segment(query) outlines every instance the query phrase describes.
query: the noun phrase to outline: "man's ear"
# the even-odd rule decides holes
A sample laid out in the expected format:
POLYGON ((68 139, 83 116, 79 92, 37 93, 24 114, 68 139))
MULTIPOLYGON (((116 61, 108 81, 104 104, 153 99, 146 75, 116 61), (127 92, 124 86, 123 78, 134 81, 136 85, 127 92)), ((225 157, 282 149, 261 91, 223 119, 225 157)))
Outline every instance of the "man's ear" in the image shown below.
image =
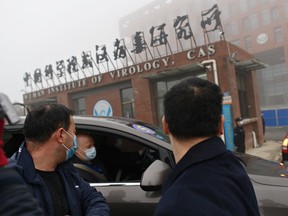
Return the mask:
POLYGON ((59 130, 58 128, 55 134, 56 134, 56 139, 57 139, 59 143, 63 143, 63 135, 64 129, 63 128, 59 128, 59 130))
POLYGON ((219 135, 223 135, 224 133, 224 122, 225 120, 224 115, 221 115, 220 125, 219 126, 218 133, 219 135))
POLYGON ((164 133, 168 135, 169 133, 170 135, 169 127, 165 117, 164 115, 162 118, 162 124, 164 133))

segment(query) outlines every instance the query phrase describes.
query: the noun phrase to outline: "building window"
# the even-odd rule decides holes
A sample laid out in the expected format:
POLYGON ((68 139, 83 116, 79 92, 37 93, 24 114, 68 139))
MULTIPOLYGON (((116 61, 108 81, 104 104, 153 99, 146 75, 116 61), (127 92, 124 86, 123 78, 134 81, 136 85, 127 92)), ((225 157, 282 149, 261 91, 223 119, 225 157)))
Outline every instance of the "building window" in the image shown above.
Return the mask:
POLYGON ((273 7, 271 10, 272 21, 273 20, 278 20, 280 16, 278 7, 273 7))
POLYGON ((88 114, 86 112, 86 107, 85 98, 82 97, 82 98, 73 99, 72 104, 73 102, 73 108, 75 115, 84 115, 88 114))
POLYGON ((231 17, 235 16, 237 13, 237 6, 234 2, 230 4, 229 7, 229 12, 231 17))
POLYGON ((287 19, 288 17, 288 1, 286 0, 285 3, 285 15, 287 19))
POLYGON ((228 36, 232 35, 232 27, 230 23, 229 23, 225 25, 225 30, 226 36, 228 36))
POLYGON ((134 108, 134 103, 133 92, 132 88, 125 88, 120 90, 121 92, 121 96, 122 112, 122 116, 129 118, 133 118, 135 117, 134 108))
POLYGON ((231 43, 239 47, 241 46, 241 42, 238 38, 237 40, 231 41, 231 43))
POLYGON ((239 33, 239 26, 237 21, 229 23, 228 22, 225 26, 225 30, 226 36, 231 36, 240 34, 239 33))
MULTIPOLYGON (((161 125, 162 116, 164 115, 164 109, 163 104, 164 100, 164 96, 167 91, 171 89, 171 87, 180 81, 183 77, 181 77, 181 78, 169 80, 164 80, 156 82, 155 89, 156 87, 156 100, 157 118, 157 123, 160 127, 161 125)), ((207 75, 206 72, 200 72, 202 73, 198 73, 191 76, 189 77, 198 77, 202 79, 207 79, 207 75)))
POLYGON ((247 51, 251 50, 252 46, 252 40, 251 36, 248 36, 244 38, 245 42, 245 47, 246 51, 247 51))
POLYGON ((258 27, 258 19, 257 14, 254 14, 250 15, 250 25, 251 29, 254 29, 258 27))
POLYGON ((283 40, 283 35, 281 27, 278 27, 274 28, 274 39, 276 43, 281 43, 283 40))
POLYGON ((238 22, 232 22, 231 25, 231 33, 232 35, 236 35, 239 34, 239 27, 238 22))
POLYGON ((246 12, 248 9, 248 5, 247 0, 242 0, 240 6, 241 13, 242 12, 246 12))
POLYGON ((242 21, 243 23, 243 30, 245 31, 250 29, 250 22, 249 17, 244 17, 242 21))
POLYGON ((256 0, 251 0, 247 1, 249 2, 249 7, 252 8, 256 6, 256 0))
POLYGON ((230 12, 227 5, 223 5, 221 9, 221 17, 224 21, 225 20, 229 19, 230 16, 230 12))
POLYGON ((262 12, 262 16, 263 24, 266 25, 270 24, 271 20, 270 11, 266 9, 267 10, 263 10, 262 12))
POLYGON ((239 73, 237 73, 237 84, 239 100, 241 116, 243 118, 248 118, 250 117, 249 114, 248 104, 246 92, 245 79, 244 75, 239 73))

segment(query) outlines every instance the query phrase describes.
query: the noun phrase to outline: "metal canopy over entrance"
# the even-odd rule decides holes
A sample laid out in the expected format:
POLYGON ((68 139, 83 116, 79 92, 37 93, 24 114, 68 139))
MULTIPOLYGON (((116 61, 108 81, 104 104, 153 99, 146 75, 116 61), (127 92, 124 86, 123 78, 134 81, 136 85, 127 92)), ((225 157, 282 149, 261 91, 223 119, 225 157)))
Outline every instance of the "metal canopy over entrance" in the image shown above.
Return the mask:
POLYGON ((201 65, 203 64, 197 62, 192 64, 184 65, 167 70, 165 70, 155 74, 148 74, 143 76, 143 78, 154 80, 152 79, 159 79, 171 76, 184 74, 184 73, 200 71, 205 69, 204 65, 201 65))
POLYGON ((244 71, 249 71, 253 70, 262 69, 268 67, 268 65, 264 63, 257 59, 253 58, 253 59, 243 61, 235 62, 234 63, 236 69, 239 70, 237 69, 244 71))

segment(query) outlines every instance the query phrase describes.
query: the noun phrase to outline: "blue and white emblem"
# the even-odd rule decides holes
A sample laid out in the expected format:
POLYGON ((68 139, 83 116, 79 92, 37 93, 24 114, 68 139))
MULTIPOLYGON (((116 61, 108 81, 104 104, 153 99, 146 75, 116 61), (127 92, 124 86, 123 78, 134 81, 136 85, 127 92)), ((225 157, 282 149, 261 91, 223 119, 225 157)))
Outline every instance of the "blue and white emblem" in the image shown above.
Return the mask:
POLYGON ((94 106, 93 111, 93 115, 96 116, 112 116, 113 114, 113 112, 112 107, 108 101, 104 100, 101 100, 97 102, 94 106))

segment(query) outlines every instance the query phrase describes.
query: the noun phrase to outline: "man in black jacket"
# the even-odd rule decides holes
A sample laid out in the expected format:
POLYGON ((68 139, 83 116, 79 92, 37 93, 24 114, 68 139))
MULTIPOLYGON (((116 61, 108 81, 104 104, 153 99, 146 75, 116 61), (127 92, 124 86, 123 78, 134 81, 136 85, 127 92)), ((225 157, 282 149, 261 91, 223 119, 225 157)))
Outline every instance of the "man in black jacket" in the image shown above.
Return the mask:
POLYGON ((234 136, 234 142, 236 149, 236 151, 241 153, 245 153, 245 133, 244 129, 242 125, 242 119, 239 117, 235 119, 234 136))
POLYGON ((37 200, 40 206, 44 211, 46 216, 65 215, 77 216, 80 215, 96 215, 107 216, 111 214, 106 200, 101 193, 91 186, 81 178, 75 169, 70 159, 72 158, 77 148, 76 129, 72 111, 63 105, 59 104, 50 104, 41 106, 30 112, 26 117, 24 124, 24 132, 25 140, 21 145, 17 153, 14 154, 9 161, 11 165, 14 165, 16 169, 23 178, 29 190, 37 200))
POLYGON ((223 96, 219 87, 209 81, 198 78, 188 78, 180 82, 171 88, 164 96, 164 115, 162 119, 163 128, 165 132, 170 138, 176 164, 163 187, 162 197, 156 209, 155 216, 182 216, 186 215, 205 216, 211 215, 224 216, 260 216, 256 196, 251 182, 245 170, 233 153, 227 150, 223 141, 220 137, 223 133, 224 118, 222 114, 222 101, 223 96))

